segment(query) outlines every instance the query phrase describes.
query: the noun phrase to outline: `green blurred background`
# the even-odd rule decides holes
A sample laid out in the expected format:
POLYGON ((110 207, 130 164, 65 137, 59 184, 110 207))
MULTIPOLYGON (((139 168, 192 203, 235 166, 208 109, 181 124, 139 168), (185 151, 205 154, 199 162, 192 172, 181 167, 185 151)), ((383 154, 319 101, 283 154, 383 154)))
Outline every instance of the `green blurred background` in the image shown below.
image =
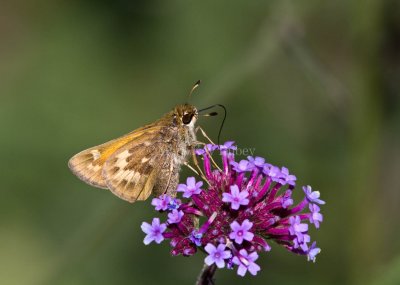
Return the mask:
MULTIPOLYGON (((256 154, 266 157, 271 163, 287 166, 298 178, 300 185, 309 184, 320 191, 327 204, 323 209, 325 220, 320 231, 311 231, 322 250, 315 265, 274 245, 272 253, 260 255, 259 263, 263 270, 255 277, 239 278, 232 270, 217 271, 217 284, 400 284, 400 232, 399 228, 400 176, 400 4, 396 0, 338 1, 221 1, 147 0, 139 1, 117 0, 82 1, 19 0, 0 2, 0 173, 1 177, 0 284, 193 284, 202 264, 203 254, 188 258, 170 256, 168 244, 144 246, 140 225, 143 220, 149 221, 155 214, 148 202, 131 205, 113 196, 107 191, 93 188, 80 181, 69 172, 66 162, 74 153, 118 136, 158 118, 178 103, 184 102, 193 83, 200 78, 204 82, 193 98, 193 103, 200 107, 222 102, 228 109, 228 117, 222 138, 235 140, 240 146, 256 148, 256 154)), ((201 124, 215 139, 221 117, 200 120, 201 124)))

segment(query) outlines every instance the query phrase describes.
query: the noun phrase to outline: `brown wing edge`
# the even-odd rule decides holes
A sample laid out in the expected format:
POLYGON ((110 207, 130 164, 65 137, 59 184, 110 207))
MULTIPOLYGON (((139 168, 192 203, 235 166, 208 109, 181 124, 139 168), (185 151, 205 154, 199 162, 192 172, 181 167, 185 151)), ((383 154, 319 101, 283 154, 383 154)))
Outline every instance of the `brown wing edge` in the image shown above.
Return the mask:
POLYGON ((104 189, 108 189, 106 182, 101 174, 101 170, 102 166, 99 165, 100 169, 96 171, 93 168, 97 166, 91 166, 93 167, 92 171, 88 166, 94 161, 93 156, 90 152, 96 148, 90 148, 79 153, 73 156, 68 162, 68 166, 72 173, 78 177, 81 180, 89 185, 99 188, 104 189))

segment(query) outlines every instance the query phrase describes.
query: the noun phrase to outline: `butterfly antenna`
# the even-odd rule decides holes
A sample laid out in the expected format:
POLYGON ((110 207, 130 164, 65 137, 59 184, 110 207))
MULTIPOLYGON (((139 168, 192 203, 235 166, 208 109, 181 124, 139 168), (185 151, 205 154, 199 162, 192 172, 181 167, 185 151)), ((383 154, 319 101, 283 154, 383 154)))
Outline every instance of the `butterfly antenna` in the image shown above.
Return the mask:
MULTIPOLYGON (((225 106, 221 104, 216 104, 209 107, 207 107, 198 111, 200 113, 213 108, 215 107, 219 107, 223 109, 224 111, 224 116, 222 121, 221 124, 218 134, 218 144, 220 144, 220 138, 222 131, 227 115, 227 111, 225 106)), ((212 112, 204 115, 205 116, 215 116, 219 114, 216 112, 212 112)))
POLYGON ((193 86, 188 96, 189 99, 191 99, 192 94, 195 90, 196 89, 198 88, 201 83, 201 80, 198 80, 193 86))

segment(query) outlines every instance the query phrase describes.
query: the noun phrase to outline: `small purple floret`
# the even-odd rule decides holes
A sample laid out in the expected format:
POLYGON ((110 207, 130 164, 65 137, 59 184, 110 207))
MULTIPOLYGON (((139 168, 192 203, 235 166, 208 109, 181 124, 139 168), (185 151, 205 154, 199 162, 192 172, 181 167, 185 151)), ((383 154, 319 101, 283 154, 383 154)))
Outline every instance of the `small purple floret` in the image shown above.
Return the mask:
POLYGON ((280 174, 279 183, 283 185, 289 184, 287 185, 295 186, 296 184, 296 180, 297 180, 296 176, 289 174, 289 170, 285 167, 282 167, 280 171, 280 174))
POLYGON ((248 205, 249 201, 250 200, 246 198, 250 195, 249 194, 246 190, 240 191, 237 185, 234 185, 230 186, 231 193, 223 193, 223 196, 222 201, 224 202, 231 203, 231 208, 235 210, 238 210, 241 205, 248 205))
POLYGON ((311 186, 307 185, 309 186, 303 186, 303 190, 306 196, 307 200, 311 203, 316 203, 322 205, 326 203, 322 200, 318 198, 320 197, 320 192, 318 191, 312 191, 312 190, 311 186))
POLYGON ((179 223, 184 215, 183 211, 174 209, 173 211, 168 214, 168 223, 172 224, 175 223, 179 223))
POLYGON ((225 259, 229 259, 231 257, 231 253, 229 250, 225 250, 226 246, 225 244, 219 244, 216 248, 213 244, 209 243, 205 246, 205 251, 209 254, 205 259, 205 263, 209 266, 215 263, 218 268, 223 268, 225 265, 225 259))
POLYGON ((303 242, 304 238, 303 239, 304 235, 302 234, 308 231, 308 224, 301 223, 301 220, 299 216, 293 216, 289 218, 290 227, 289 228, 289 234, 297 236, 298 242, 303 242))
POLYGON ((243 277, 246 273, 248 270, 252 275, 256 275, 260 268, 255 262, 258 258, 258 254, 255 252, 253 252, 249 254, 248 253, 246 249, 241 249, 238 255, 233 257, 232 262, 238 266, 237 274, 243 277))
POLYGON ((239 163, 232 161, 231 164, 233 166, 233 170, 237 172, 238 173, 240 173, 252 170, 252 168, 250 164, 249 165, 249 161, 245 160, 241 160, 239 163))
POLYGON ((293 205, 293 199, 291 197, 292 192, 291 190, 287 190, 283 196, 282 199, 282 208, 287 209, 288 207, 293 205))
POLYGON ((172 198, 171 198, 169 202, 167 207, 169 211, 170 210, 178 209, 179 207, 182 203, 180 199, 172 198))
POLYGON ((313 261, 315 264, 316 259, 316 255, 318 255, 321 251, 321 249, 316 247, 316 242, 313 242, 311 246, 308 251, 307 256, 307 260, 309 261, 313 261))
POLYGON ((171 199, 170 196, 164 194, 160 196, 158 197, 160 198, 153 198, 151 203, 154 207, 155 205, 155 210, 160 211, 164 211, 168 209, 168 205, 169 205, 171 199))
POLYGON ((189 198, 193 195, 196 194, 200 194, 201 190, 202 191, 201 187, 203 184, 202 180, 196 183, 196 181, 194 177, 188 177, 186 183, 187 184, 179 184, 177 190, 179 192, 183 192, 183 197, 185 198, 189 198))
POLYGON ((312 223, 314 224, 316 228, 319 228, 319 223, 323 221, 323 216, 320 212, 320 208, 318 205, 314 204, 310 204, 309 207, 310 213, 311 211, 309 219, 311 224, 312 223))
POLYGON ((238 244, 242 244, 243 240, 252 241, 254 236, 254 234, 248 230, 252 229, 253 223, 251 222, 247 219, 246 219, 241 223, 243 224, 240 224, 236 221, 230 224, 232 231, 229 236, 229 238, 233 240, 238 244))
POLYGON ((237 146, 234 145, 234 141, 228 141, 226 142, 222 145, 219 146, 220 151, 222 152, 232 150, 237 150, 237 146))
POLYGON ((261 157, 255 157, 255 158, 251 156, 248 156, 247 158, 249 163, 252 168, 257 167, 261 169, 263 169, 263 168, 265 164, 265 159, 261 157))
POLYGON ((200 246, 202 245, 201 240, 203 236, 204 235, 197 230, 195 230, 190 234, 189 238, 196 246, 200 246))
POLYGON ((265 164, 263 168, 263 173, 268 176, 269 176, 271 180, 275 182, 279 182, 280 177, 281 173, 279 167, 274 166, 269 164, 265 164))
POLYGON ((158 218, 153 218, 152 224, 146 223, 148 222, 143 222, 141 226, 142 231, 147 234, 145 238, 144 239, 144 244, 147 245, 153 241, 154 241, 158 244, 162 242, 164 240, 163 233, 166 229, 167 227, 165 223, 160 224, 160 219, 158 218))

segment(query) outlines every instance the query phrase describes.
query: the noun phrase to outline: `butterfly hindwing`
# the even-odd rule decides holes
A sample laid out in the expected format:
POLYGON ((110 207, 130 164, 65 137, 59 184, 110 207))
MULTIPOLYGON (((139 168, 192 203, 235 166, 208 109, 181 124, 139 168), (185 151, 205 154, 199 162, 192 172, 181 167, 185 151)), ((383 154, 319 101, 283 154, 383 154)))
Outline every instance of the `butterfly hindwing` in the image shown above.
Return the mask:
POLYGON ((160 177, 160 173, 161 167, 160 162, 165 151, 165 148, 161 147, 161 143, 155 136, 146 136, 146 140, 135 140, 115 152, 106 162, 103 169, 103 176, 106 181, 108 188, 117 196, 132 203, 138 200, 144 200, 148 198, 157 182, 160 177))

